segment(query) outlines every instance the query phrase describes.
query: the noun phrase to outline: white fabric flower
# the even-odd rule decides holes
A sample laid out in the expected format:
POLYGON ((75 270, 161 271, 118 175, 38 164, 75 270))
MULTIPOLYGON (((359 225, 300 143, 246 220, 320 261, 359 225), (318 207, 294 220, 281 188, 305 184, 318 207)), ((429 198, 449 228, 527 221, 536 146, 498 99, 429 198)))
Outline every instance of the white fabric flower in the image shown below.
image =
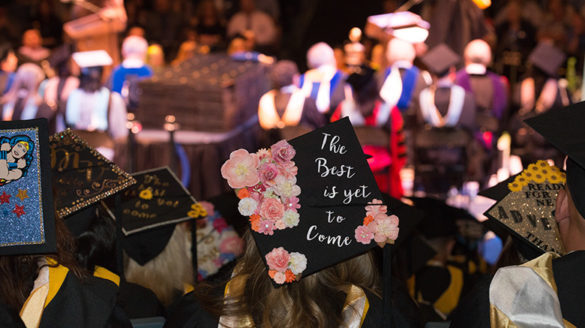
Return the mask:
POLYGON ((299 222, 299 215, 296 211, 290 210, 286 210, 284 213, 282 220, 286 225, 289 228, 297 226, 299 222))
POLYGON ((307 265, 307 261, 306 256, 302 254, 297 252, 291 252, 290 255, 289 263, 289 267, 294 274, 297 275, 301 273, 306 269, 307 265))
POLYGON ((298 196, 301 192, 300 188, 296 183, 296 177, 291 177, 288 179, 283 176, 279 175, 279 176, 275 178, 275 184, 274 188, 276 193, 282 197, 288 198, 298 196))
POLYGON ((247 197, 240 200, 238 205, 238 209, 241 215, 246 216, 248 216, 253 215, 258 205, 257 201, 255 200, 250 197, 247 197))

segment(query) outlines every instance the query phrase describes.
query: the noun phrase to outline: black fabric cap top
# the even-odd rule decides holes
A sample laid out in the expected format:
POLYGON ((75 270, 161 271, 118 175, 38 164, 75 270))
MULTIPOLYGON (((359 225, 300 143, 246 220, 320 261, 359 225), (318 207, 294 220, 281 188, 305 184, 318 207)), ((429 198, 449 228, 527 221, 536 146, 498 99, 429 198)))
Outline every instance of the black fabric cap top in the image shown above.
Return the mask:
POLYGON ((435 75, 441 77, 445 75, 451 67, 456 66, 462 58, 453 51, 445 44, 440 44, 432 49, 421 58, 421 60, 425 65, 430 72, 435 75))
POLYGON ((48 122, 44 119, 37 120, 0 122, 0 255, 44 254, 56 252, 55 218, 51 180, 48 139, 48 122))
POLYGON ((424 198, 411 197, 412 200, 416 208, 423 211, 424 215, 421 223, 418 228, 421 233, 427 238, 448 237, 455 236, 458 232, 455 220, 464 219, 469 214, 464 210, 447 205, 443 200, 428 197, 424 198))
POLYGON ((98 202, 136 183, 136 180, 87 144, 86 141, 70 130, 50 136, 49 144, 51 152, 51 168, 56 201, 55 201, 57 215, 61 218, 71 215, 80 210, 98 202))
POLYGON ((261 255, 276 286, 294 281, 361 254, 375 246, 377 241, 395 240, 398 233, 398 218, 386 214, 386 207, 382 203, 382 197, 350 122, 345 118, 287 142, 283 140, 272 146, 270 150, 264 149, 253 155, 242 149, 232 152, 229 159, 222 167, 222 175, 235 190, 240 200, 238 207, 241 214, 250 217, 252 234, 261 255), (380 227, 374 241, 373 227, 380 227), (384 235, 382 230, 390 234, 384 235))
POLYGON ((532 118, 525 120, 525 123, 539 133, 549 142, 562 152, 568 156, 566 172, 567 178, 567 185, 571 193, 574 202, 580 214, 585 218, 585 134, 584 130, 585 114, 585 102, 580 102, 562 109, 552 110, 532 118))
POLYGON ((204 211, 169 168, 165 167, 136 173, 131 176, 138 182, 121 193, 121 207, 117 211, 110 200, 107 205, 111 216, 121 220, 122 231, 125 235, 122 242, 123 248, 130 257, 142 265, 153 259, 163 251, 171 237, 176 224, 192 219, 205 216, 204 211), (121 217, 115 217, 117 212, 121 213, 121 217))
POLYGON ((553 45, 546 43, 541 42, 531 53, 528 59, 531 63, 539 68, 551 76, 556 76, 559 69, 566 57, 564 53, 559 49, 553 45))

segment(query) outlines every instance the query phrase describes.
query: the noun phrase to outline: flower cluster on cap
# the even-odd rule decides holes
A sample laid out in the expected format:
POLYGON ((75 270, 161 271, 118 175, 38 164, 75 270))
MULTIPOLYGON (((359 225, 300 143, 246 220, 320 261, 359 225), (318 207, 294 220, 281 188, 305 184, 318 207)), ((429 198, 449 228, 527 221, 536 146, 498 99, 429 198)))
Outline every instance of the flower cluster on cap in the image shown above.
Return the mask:
POLYGON ((274 231, 294 227, 299 224, 299 217, 298 210, 300 206, 298 197, 302 191, 296 183, 297 168, 292 160, 296 153, 293 147, 285 140, 281 140, 269 149, 261 149, 254 155, 243 149, 236 150, 230 154, 229 160, 225 162, 221 168, 221 173, 228 183, 236 192, 239 199, 238 209, 241 215, 250 217, 251 229, 257 232, 268 235, 273 235, 274 231))
POLYGON ((530 183, 543 183, 548 182, 552 184, 565 183, 566 177, 565 173, 555 166, 550 166, 547 161, 541 160, 531 164, 524 170, 514 178, 514 181, 508 184, 509 191, 516 192, 522 191, 522 189, 530 183))
POLYGON ((358 226, 355 230, 355 238, 358 242, 366 245, 371 243, 372 239, 379 243, 385 243, 389 242, 392 243, 397 239, 399 230, 398 226, 399 220, 396 215, 386 215, 387 207, 383 204, 381 200, 373 199, 371 204, 365 207, 366 211, 366 217, 365 217, 362 225, 358 226))
POLYGON ((305 255, 297 252, 288 252, 282 247, 275 248, 265 256, 266 262, 269 268, 269 276, 278 284, 289 283, 300 280, 300 274, 306 269, 307 261, 305 255))

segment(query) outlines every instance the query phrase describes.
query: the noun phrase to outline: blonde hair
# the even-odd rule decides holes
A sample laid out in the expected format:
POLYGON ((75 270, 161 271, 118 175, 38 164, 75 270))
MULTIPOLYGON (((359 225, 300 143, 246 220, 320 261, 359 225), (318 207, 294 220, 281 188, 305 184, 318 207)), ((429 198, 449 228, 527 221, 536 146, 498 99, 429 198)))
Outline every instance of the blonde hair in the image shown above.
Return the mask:
POLYGON ((328 65, 336 67, 337 65, 334 52, 332 48, 328 44, 323 42, 319 42, 314 45, 308 50, 307 55, 307 63, 310 68, 317 68, 324 65, 328 65))
POLYGON ((168 306, 172 303, 174 296, 178 290, 182 292, 184 289, 184 283, 193 284, 193 273, 191 256, 188 250, 188 242, 189 234, 187 230, 180 225, 177 225, 165 249, 156 257, 142 266, 130 258, 126 256, 125 275, 127 281, 141 285, 152 290, 163 305, 168 306))
POLYGON ((342 312, 347 292, 352 285, 375 292, 377 287, 377 272, 373 262, 372 254, 368 253, 350 259, 306 277, 300 281, 277 288, 273 286, 256 246, 248 230, 244 237, 247 243, 246 252, 239 262, 234 272, 232 282, 246 282, 218 304, 222 308, 221 315, 240 317, 251 316, 254 322, 247 325, 252 326, 278 328, 309 327, 338 327, 343 324, 342 312))
POLYGON ((464 52, 464 58, 466 62, 470 63, 474 63, 481 64, 485 66, 489 65, 492 59, 491 48, 487 42, 480 39, 476 39, 469 42, 466 46, 464 52))
POLYGON ((391 65, 398 61, 407 61, 412 63, 416 57, 416 52, 414 47, 411 43, 397 38, 392 38, 388 43, 386 51, 386 58, 389 65, 391 65))

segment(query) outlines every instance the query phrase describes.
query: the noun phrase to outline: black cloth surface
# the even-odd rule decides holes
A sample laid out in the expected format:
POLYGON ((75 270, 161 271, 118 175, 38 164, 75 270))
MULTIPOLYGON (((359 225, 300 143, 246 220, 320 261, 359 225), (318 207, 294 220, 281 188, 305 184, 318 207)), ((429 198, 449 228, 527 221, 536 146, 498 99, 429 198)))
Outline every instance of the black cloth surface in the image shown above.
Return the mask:
POLYGON ((106 280, 92 277, 89 277, 83 280, 78 279, 73 273, 69 272, 66 277, 56 296, 47 306, 44 310, 39 328, 52 328, 56 327, 65 328, 75 328, 82 327, 86 328, 121 327, 131 327, 130 322, 122 311, 115 307, 116 297, 118 290, 115 284, 106 280))
POLYGON ((131 319, 144 318, 149 317, 164 316, 165 312, 163 307, 158 300, 155 294, 149 289, 139 285, 125 281, 121 281, 120 284, 117 300, 117 304, 126 314, 131 319))

